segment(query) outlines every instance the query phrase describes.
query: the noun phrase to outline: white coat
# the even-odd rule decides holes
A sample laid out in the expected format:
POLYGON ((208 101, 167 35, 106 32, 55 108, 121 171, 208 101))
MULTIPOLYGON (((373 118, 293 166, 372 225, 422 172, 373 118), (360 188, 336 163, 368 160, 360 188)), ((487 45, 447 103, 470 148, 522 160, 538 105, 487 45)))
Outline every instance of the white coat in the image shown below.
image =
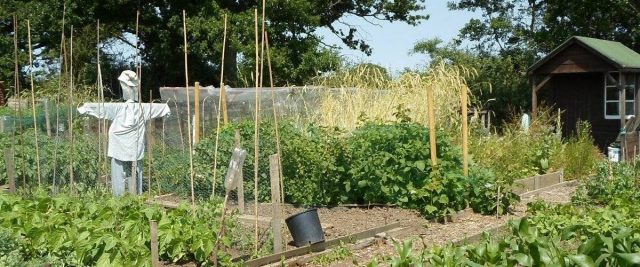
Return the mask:
POLYGON ((86 103, 77 109, 80 114, 87 114, 97 118, 111 120, 112 122, 109 129, 108 156, 123 161, 135 161, 143 159, 144 155, 145 144, 144 140, 146 128, 145 123, 147 120, 170 115, 170 110, 168 104, 163 104, 137 103, 132 100, 128 100, 124 103, 86 103))

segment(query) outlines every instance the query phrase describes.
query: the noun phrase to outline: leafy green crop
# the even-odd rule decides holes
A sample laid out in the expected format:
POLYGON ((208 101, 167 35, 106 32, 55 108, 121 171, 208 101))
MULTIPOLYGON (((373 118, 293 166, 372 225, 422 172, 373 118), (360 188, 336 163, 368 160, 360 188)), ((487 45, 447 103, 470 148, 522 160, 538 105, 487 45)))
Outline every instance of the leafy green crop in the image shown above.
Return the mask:
MULTIPOLYGON (((495 212, 498 180, 490 171, 472 171, 470 179, 463 176, 460 149, 453 144, 444 132, 438 133, 438 169, 432 170, 430 159, 429 130, 421 125, 403 120, 395 123, 365 122, 349 135, 336 130, 309 125, 303 127, 284 121, 279 126, 282 155, 282 170, 284 177, 285 199, 288 203, 308 205, 330 205, 342 203, 392 203, 401 207, 419 210, 428 218, 443 217, 465 208, 467 204, 467 197, 471 196, 478 211, 489 214, 495 212), (476 203, 486 206, 480 207, 476 203)), ((226 126, 221 130, 219 144, 217 189, 222 190, 221 179, 226 171, 234 142, 235 129, 239 130, 243 149, 247 150, 248 154, 244 164, 245 193, 249 199, 253 197, 254 123, 246 121, 226 126)), ((268 156, 276 152, 274 125, 268 121, 261 124, 260 137, 259 200, 268 200, 270 195, 268 156)), ((208 188, 210 192, 213 169, 215 143, 213 138, 206 138, 196 148, 196 188, 208 188)), ((169 175, 172 181, 185 181, 178 162, 184 162, 187 158, 175 156, 156 161, 160 176, 169 175)), ((510 192, 508 183, 501 182, 502 189, 500 210, 502 214, 516 200, 510 192)), ((186 187, 180 186, 178 182, 170 182, 168 186, 176 186, 182 192, 188 192, 186 187)))
MULTIPOLYGON (((219 228, 219 217, 221 213, 221 203, 217 201, 199 203, 194 215, 190 207, 183 205, 177 209, 168 211, 156 206, 145 205, 143 198, 130 196, 119 198, 113 198, 107 195, 90 193, 79 195, 60 195, 52 197, 42 192, 36 192, 31 198, 0 194, 0 228, 5 229, 19 244, 21 254, 25 259, 38 258, 46 258, 53 259, 61 265, 85 266, 87 265, 150 266, 150 220, 158 220, 159 247, 161 259, 173 262, 184 261, 193 261, 207 263, 212 252, 219 228)), ((232 239, 227 236, 221 240, 221 249, 218 253, 218 259, 224 262, 230 258, 224 250, 232 245, 232 239)), ((227 226, 232 232, 236 223, 232 217, 227 226)))
POLYGON ((602 163, 597 166, 597 175, 583 180, 582 184, 578 189, 573 198, 574 204, 601 204, 608 205, 617 200, 625 199, 631 201, 636 201, 640 200, 640 172, 633 165, 624 163, 602 163))

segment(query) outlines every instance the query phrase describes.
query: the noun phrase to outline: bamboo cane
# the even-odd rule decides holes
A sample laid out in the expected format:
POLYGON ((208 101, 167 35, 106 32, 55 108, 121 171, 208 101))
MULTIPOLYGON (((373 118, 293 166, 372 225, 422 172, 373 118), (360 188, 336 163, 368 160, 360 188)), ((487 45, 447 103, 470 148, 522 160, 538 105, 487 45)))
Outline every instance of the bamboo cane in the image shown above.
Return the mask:
POLYGON ((463 158, 463 172, 466 178, 469 174, 468 149, 468 120, 467 111, 468 99, 467 101, 468 96, 467 91, 464 86, 461 90, 461 98, 462 126, 463 158))
MULTIPOLYGON (((224 66, 226 46, 227 30, 227 16, 225 13, 224 20, 224 30, 223 34, 222 55, 221 65, 220 84, 220 91, 217 112, 216 121, 216 134, 215 138, 214 159, 214 165, 212 185, 212 197, 215 193, 215 191, 217 176, 217 167, 218 155, 219 141, 220 127, 221 107, 223 103, 223 99, 227 96, 224 95, 224 66)), ((225 124, 227 123, 225 119, 225 124)))
POLYGON ((191 115, 190 106, 189 85, 188 74, 187 43, 187 39, 186 16, 186 12, 187 11, 183 10, 183 31, 184 43, 185 81, 185 90, 187 98, 187 109, 188 117, 187 115, 188 129, 189 152, 190 166, 190 182, 192 209, 195 215, 195 197, 194 188, 193 153, 193 147, 191 134, 191 115))
MULTIPOLYGON (((100 59, 100 21, 98 18, 97 23, 96 46, 97 74, 97 84, 98 96, 100 99, 102 88, 102 79, 100 59)), ((102 132, 103 130, 101 121, 99 119, 98 124, 98 150, 97 148, 98 156, 98 169, 97 167, 98 178, 101 179, 102 175, 101 170, 103 165, 102 158, 103 160, 102 153, 102 132)), ((104 106, 103 102, 101 102, 102 108, 103 111, 104 106)))
MULTIPOLYGON (((17 40, 18 36, 18 20, 16 15, 14 14, 13 18, 14 20, 14 57, 15 63, 14 68, 15 66, 14 73, 14 88, 15 96, 17 100, 18 104, 17 114, 22 115, 21 103, 22 101, 20 93, 20 71, 18 57, 18 44, 17 40)), ((23 187, 26 183, 25 171, 21 172, 22 180, 23 187)), ((23 135, 19 135, 18 142, 19 146, 23 144, 23 135)), ((23 127, 21 119, 19 125, 19 130, 22 131, 23 127)), ((21 169, 24 170, 24 164, 20 164, 21 169)), ((15 157, 15 152, 13 156, 15 157)))
MULTIPOLYGON (((270 52, 270 48, 269 43, 268 34, 265 30, 264 34, 265 36, 265 43, 266 49, 269 74, 271 93, 274 121, 275 133, 276 143, 276 147, 278 158, 278 162, 279 166, 282 166, 281 157, 281 147, 279 131, 278 114, 277 106, 275 100, 273 76, 271 61, 270 52)), ((284 176, 283 178, 282 168, 279 168, 280 189, 280 193, 281 203, 284 203, 284 188, 283 184, 284 176)))
POLYGON ((28 42, 29 48, 29 64, 30 79, 31 95, 32 109, 33 121, 34 137, 36 156, 36 162, 37 172, 38 186, 42 185, 41 184, 40 156, 39 146, 38 139, 38 130, 36 117, 35 96, 33 72, 32 46, 31 41, 31 33, 30 22, 28 19, 27 22, 28 42))
MULTIPOLYGON (((70 68, 69 77, 70 81, 69 90, 69 114, 68 112, 69 120, 69 131, 70 147, 71 155, 75 154, 74 153, 74 148, 73 125, 73 89, 74 85, 73 70, 73 26, 72 24, 70 34, 70 63, 69 70, 70 68)), ((73 189, 74 179, 73 157, 70 157, 69 171, 70 179, 70 187, 73 189)))
POLYGON ((254 9, 255 25, 255 52, 256 56, 255 67, 255 73, 254 77, 255 81, 255 114, 254 137, 254 196, 255 228, 254 234, 255 240, 254 249, 254 253, 257 253, 258 249, 258 191, 259 151, 259 136, 260 114, 260 103, 259 72, 259 52, 258 43, 259 39, 258 34, 258 20, 257 9, 254 9))

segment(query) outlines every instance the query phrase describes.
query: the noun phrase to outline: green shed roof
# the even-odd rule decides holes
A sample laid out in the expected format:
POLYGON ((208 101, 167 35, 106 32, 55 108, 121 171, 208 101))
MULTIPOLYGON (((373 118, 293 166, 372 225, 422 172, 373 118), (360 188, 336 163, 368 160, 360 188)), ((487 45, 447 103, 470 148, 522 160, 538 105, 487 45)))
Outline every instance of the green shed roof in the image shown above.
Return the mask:
POLYGON ((550 59, 570 45, 576 43, 580 44, 593 52, 620 70, 631 70, 636 69, 640 70, 640 54, 619 42, 579 36, 573 36, 556 48, 553 51, 530 67, 527 72, 528 74, 532 74, 536 69, 545 63, 550 59))

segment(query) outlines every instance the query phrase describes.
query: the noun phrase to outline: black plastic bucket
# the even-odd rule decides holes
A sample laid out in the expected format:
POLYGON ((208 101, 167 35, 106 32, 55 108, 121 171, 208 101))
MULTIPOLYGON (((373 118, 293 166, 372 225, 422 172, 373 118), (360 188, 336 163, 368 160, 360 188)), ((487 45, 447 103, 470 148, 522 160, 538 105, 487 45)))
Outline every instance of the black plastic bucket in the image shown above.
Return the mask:
POLYGON ((324 242, 324 234, 317 211, 317 209, 313 208, 293 215, 287 218, 285 221, 294 241, 295 247, 301 247, 306 245, 324 242))

